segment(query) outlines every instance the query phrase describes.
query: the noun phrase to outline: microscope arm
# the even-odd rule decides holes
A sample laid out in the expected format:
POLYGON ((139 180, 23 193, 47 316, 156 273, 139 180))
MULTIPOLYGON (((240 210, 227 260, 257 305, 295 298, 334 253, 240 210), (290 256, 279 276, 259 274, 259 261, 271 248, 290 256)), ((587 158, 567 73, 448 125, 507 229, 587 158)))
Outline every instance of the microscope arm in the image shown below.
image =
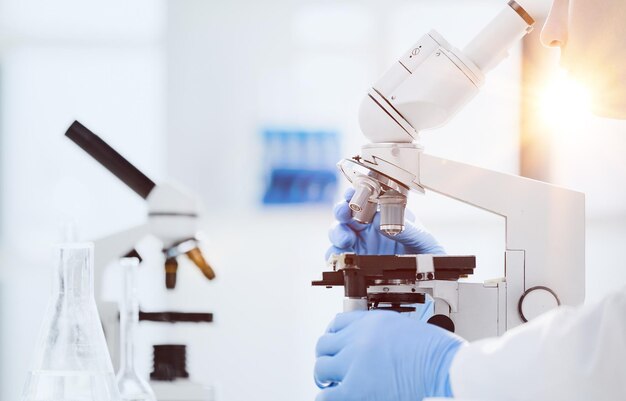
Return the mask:
POLYGON ((429 292, 437 300, 435 312, 445 315, 449 313, 465 337, 475 339, 504 332, 560 304, 577 305, 583 302, 585 283, 585 203, 583 194, 538 181, 485 169, 425 154, 416 144, 387 143, 365 145, 359 157, 342 162, 342 169, 348 178, 366 175, 379 181, 389 183, 391 177, 400 186, 420 192, 430 190, 505 218, 504 282, 468 283, 461 280, 457 283, 438 280, 419 283, 419 287, 429 292), (482 329, 488 324, 492 326, 488 331, 482 329))
POLYGON ((96 285, 95 292, 96 299, 99 303, 103 299, 102 288, 102 279, 107 266, 118 258, 122 257, 134 249, 135 245, 143 238, 150 234, 149 223, 145 223, 114 234, 100 238, 94 241, 95 247, 95 261, 94 278, 96 283, 101 285, 96 285))
POLYGON ((422 187, 501 216, 505 218, 506 251, 505 256, 505 272, 507 291, 507 327, 511 328, 522 322, 518 312, 520 300, 526 291, 538 287, 547 287, 554 293, 561 304, 578 305, 584 301, 585 259, 585 203, 583 194, 538 181, 485 169, 428 155, 420 152, 419 159, 418 184, 422 187))

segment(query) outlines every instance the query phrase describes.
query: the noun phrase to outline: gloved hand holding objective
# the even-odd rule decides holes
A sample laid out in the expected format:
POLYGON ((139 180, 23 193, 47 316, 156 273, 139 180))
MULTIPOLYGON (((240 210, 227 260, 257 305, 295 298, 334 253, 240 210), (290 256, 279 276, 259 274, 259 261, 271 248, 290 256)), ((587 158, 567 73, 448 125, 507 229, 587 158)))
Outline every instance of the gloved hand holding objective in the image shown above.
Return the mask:
POLYGON ((431 234, 415 222, 415 217, 408 212, 404 231, 394 236, 389 236, 380 230, 380 212, 376 214, 371 224, 364 224, 353 219, 351 210, 348 204, 354 193, 354 188, 349 188, 344 195, 344 199, 335 206, 334 214, 337 221, 330 229, 329 236, 332 246, 326 251, 326 261, 333 254, 352 252, 363 255, 373 254, 384 255, 417 254, 445 254, 444 249, 431 234))

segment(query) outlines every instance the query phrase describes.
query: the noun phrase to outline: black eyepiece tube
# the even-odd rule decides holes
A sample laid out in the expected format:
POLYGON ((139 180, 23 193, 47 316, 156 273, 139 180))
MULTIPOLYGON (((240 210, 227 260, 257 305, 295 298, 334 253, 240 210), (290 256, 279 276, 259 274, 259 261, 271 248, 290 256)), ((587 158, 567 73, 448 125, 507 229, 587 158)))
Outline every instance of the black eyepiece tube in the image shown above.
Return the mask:
POLYGON ((65 136, 69 138, 134 191, 143 198, 146 199, 156 184, 151 180, 116 151, 98 136, 77 121, 75 121, 66 131, 65 136))

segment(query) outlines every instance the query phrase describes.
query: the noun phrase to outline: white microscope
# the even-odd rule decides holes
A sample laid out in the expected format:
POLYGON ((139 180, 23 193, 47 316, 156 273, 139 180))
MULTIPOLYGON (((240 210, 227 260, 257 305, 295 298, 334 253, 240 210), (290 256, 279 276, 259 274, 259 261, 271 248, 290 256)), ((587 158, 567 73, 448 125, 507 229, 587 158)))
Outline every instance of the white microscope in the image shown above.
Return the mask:
POLYGON ((428 189, 503 217, 505 221, 506 248, 504 252, 503 278, 477 283, 461 280, 474 270, 474 257, 425 255, 367 256, 350 254, 334 255, 329 262, 334 269, 313 285, 345 287, 344 311, 384 307, 396 310, 411 310, 407 305, 422 301, 425 293, 435 300, 435 316, 431 322, 446 327, 469 341, 499 335, 559 305, 576 305, 583 302, 585 283, 585 202, 583 194, 526 178, 492 171, 426 154, 419 143, 418 132, 444 125, 477 93, 484 80, 484 75, 506 57, 510 49, 533 28, 534 20, 518 3, 513 0, 461 51, 453 47, 435 30, 424 36, 371 88, 361 104, 359 118, 362 131, 371 142, 362 147, 360 155, 340 162, 338 166, 356 190, 350 204, 354 218, 365 223, 370 223, 377 210, 381 212, 380 229, 392 236, 404 230, 404 211, 409 190, 423 193, 428 189))
MULTIPOLYGON (((98 136, 76 120, 68 129, 65 135, 146 201, 148 205, 148 217, 146 222, 135 227, 121 231, 95 241, 96 250, 94 267, 95 297, 114 368, 118 369, 120 352, 120 331, 119 310, 117 302, 106 300, 102 292, 102 284, 105 271, 108 266, 124 257, 136 257, 141 260, 135 249, 136 245, 147 236, 154 236, 162 243, 164 260, 165 284, 167 289, 174 289, 176 285, 178 258, 186 256, 196 265, 207 279, 211 280, 215 278, 215 273, 202 254, 197 237, 199 216, 199 203, 194 196, 180 187, 167 183, 156 184, 98 136)), ((213 399, 212 389, 186 380, 187 374, 184 366, 185 354, 184 345, 163 345, 155 347, 155 370, 150 377, 159 377, 152 385, 158 401, 209 401, 213 399), (176 366, 163 366, 169 359, 173 359, 176 366), (178 353, 172 358, 172 349, 178 353), (157 361, 157 357, 162 357, 162 361, 157 361)), ((167 312, 139 312, 139 319, 166 323, 187 322, 211 322, 213 317, 211 313, 167 312)))

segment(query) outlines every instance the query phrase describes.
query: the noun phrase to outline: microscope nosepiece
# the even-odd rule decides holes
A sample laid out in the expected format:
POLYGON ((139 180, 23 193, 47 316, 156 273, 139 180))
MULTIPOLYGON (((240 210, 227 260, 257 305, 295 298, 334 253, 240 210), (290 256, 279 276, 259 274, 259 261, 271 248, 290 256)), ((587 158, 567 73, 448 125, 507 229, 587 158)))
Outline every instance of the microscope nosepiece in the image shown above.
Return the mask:
POLYGON ((166 260, 165 264, 166 282, 166 289, 174 289, 176 285, 176 278, 178 266, 178 262, 177 258, 182 255, 186 255, 201 271, 206 278, 211 280, 215 278, 215 272, 204 257, 198 245, 198 240, 195 238, 191 238, 178 242, 163 250, 166 260))
POLYGON ((380 207, 381 218, 380 223, 380 229, 388 235, 394 236, 400 233, 404 230, 404 217, 407 200, 406 196, 394 190, 391 190, 380 196, 378 200, 380 207))

